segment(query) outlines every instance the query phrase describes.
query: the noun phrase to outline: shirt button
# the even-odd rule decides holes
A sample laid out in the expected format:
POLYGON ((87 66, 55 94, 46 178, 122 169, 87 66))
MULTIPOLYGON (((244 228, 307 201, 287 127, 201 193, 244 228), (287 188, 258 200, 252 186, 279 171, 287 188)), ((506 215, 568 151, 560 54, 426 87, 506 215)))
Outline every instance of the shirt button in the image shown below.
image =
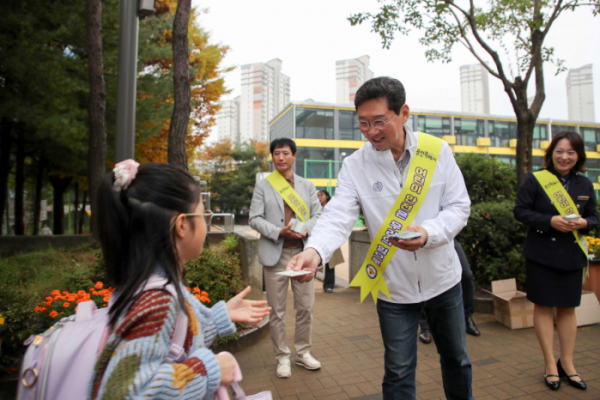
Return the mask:
POLYGON ((284 222, 284 219, 281 219, 281 222, 284 222))

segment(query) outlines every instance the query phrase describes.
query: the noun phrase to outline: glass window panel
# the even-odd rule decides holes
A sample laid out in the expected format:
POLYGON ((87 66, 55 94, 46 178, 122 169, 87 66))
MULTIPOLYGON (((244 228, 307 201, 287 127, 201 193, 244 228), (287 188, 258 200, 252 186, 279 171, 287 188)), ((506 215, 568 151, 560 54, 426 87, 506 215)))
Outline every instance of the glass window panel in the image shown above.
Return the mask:
POLYGON ((327 110, 304 108, 296 108, 296 116, 297 138, 323 139, 333 139, 333 110, 327 110))
POLYGON ((495 147, 508 147, 511 139, 516 139, 516 122, 506 121, 489 121, 488 124, 489 136, 491 140, 491 145, 495 147))
POLYGON ((473 146, 477 146, 477 137, 484 137, 484 121, 480 120, 464 118, 455 118, 454 122, 456 141, 458 145, 473 146))
POLYGON ((342 140, 362 140, 362 135, 360 131, 356 125, 356 113, 352 111, 339 110, 339 116, 340 138, 342 140))
MULTIPOLYGON (((335 153, 333 148, 308 148, 304 147, 297 149, 296 168, 296 174, 309 179, 314 178, 318 179, 325 178, 330 178, 330 165, 329 161, 331 160, 331 171, 333 171, 333 166, 335 153)), ((331 179, 333 179, 333 172, 331 172, 331 179)))

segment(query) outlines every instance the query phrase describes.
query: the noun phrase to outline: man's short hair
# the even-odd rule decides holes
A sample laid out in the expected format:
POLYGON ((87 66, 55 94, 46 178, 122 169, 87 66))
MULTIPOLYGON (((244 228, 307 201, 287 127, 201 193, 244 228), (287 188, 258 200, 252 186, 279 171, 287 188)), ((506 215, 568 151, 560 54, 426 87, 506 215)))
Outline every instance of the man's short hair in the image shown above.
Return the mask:
POLYGON ((401 107, 405 104, 406 99, 406 95, 404 87, 400 81, 396 79, 388 77, 377 77, 367 81, 357 90, 354 101, 356 111, 363 102, 370 100, 382 98, 387 98, 388 109, 392 110, 396 115, 399 115, 401 107))
POLYGON ((287 138, 279 138, 273 140, 270 145, 270 152, 272 156, 274 154, 273 153, 276 148, 289 147, 293 155, 297 154, 296 153, 296 146, 295 142, 291 139, 287 138))

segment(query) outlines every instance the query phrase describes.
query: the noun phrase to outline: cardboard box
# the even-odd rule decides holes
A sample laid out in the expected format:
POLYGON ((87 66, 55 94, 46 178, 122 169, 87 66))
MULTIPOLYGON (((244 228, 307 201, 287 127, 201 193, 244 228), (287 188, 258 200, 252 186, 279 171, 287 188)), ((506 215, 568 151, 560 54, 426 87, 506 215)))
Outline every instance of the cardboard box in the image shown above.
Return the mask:
POLYGON ((516 329, 529 328, 533 327, 533 314, 534 304, 527 300, 526 293, 517 290, 515 279, 507 279, 492 282, 492 292, 494 304, 494 311, 497 321, 511 329, 516 329))
POLYGON ((575 309, 577 322, 577 326, 581 326, 593 324, 600 322, 600 304, 594 292, 584 290, 582 292, 581 305, 575 309))

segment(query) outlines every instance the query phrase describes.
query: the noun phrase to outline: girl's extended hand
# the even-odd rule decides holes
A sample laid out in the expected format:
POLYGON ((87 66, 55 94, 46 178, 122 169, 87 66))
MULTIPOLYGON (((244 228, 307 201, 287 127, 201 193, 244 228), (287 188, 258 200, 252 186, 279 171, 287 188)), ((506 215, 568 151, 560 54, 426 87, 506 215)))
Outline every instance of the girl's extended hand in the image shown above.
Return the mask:
POLYGON ((267 303, 267 301, 259 301, 245 300, 245 297, 250 293, 251 287, 248 287, 231 299, 225 304, 229 313, 230 319, 234 322, 246 322, 255 323, 260 321, 270 313, 272 307, 264 307, 267 303))
POLYGON ((235 363, 233 358, 231 354, 227 353, 220 353, 215 355, 217 362, 218 362, 221 374, 221 380, 220 385, 225 386, 229 386, 233 383, 235 368, 235 363))

